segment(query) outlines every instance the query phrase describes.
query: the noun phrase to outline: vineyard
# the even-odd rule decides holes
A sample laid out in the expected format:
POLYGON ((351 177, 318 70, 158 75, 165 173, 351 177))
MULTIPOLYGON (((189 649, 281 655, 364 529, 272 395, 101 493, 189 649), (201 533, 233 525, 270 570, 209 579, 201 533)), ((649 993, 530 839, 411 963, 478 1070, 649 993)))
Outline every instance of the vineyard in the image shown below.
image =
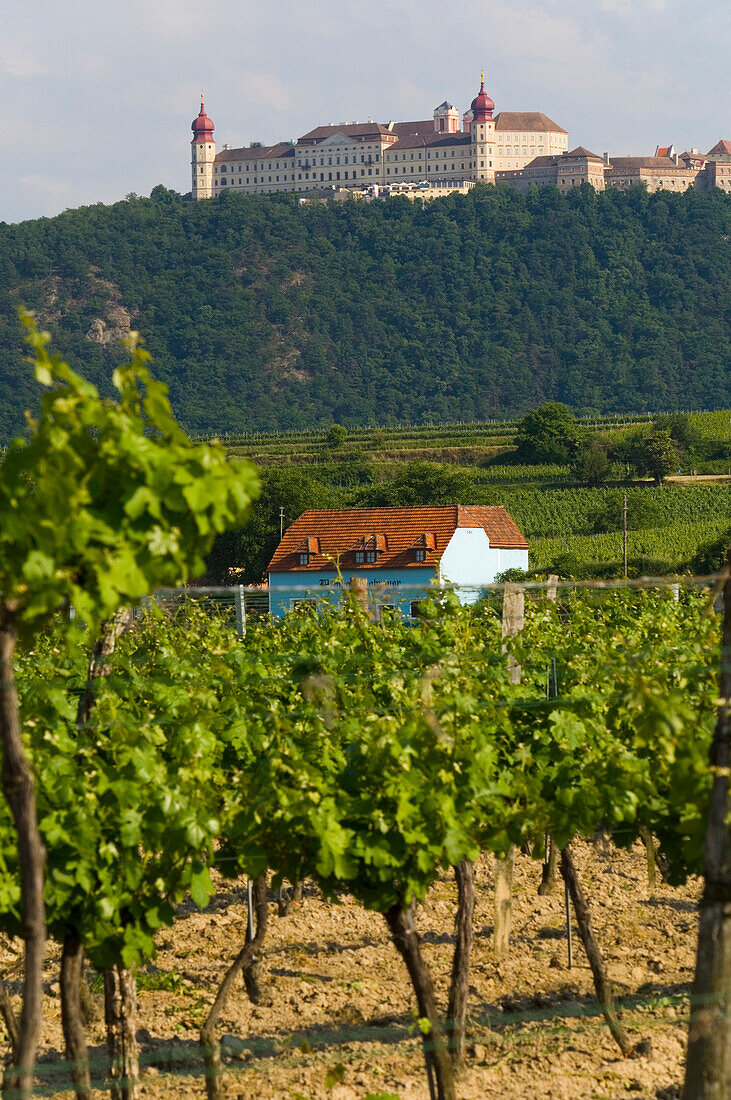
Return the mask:
MULTIPOLYGON (((401 451, 480 448, 487 452, 508 452, 514 441, 519 420, 489 420, 469 423, 436 424, 432 423, 348 428, 346 448, 393 458, 401 451)), ((327 429, 303 429, 297 430, 194 436, 199 441, 217 439, 234 454, 270 460, 294 458, 317 461, 327 447, 327 429)), ((634 430, 650 425, 652 418, 647 412, 620 416, 578 417, 579 426, 590 435, 607 438, 615 437, 630 429, 634 430)), ((691 426, 703 438, 718 440, 731 440, 731 417, 727 411, 690 413, 691 426)), ((552 471, 557 475, 565 475, 565 467, 552 471)), ((510 469, 497 476, 510 476, 510 469)))
MULTIPOLYGON (((684 419, 694 443, 677 461, 682 474, 672 473, 661 487, 631 474, 630 464, 618 459, 636 431, 650 428, 648 416, 578 423, 588 440, 612 453, 603 484, 587 487, 567 462, 529 462, 515 446, 516 422, 344 430, 336 426, 330 443, 327 431, 272 434, 225 442, 230 454, 255 458, 262 470, 263 491, 257 514, 232 565, 243 568, 246 583, 258 582, 278 543, 280 507, 288 525, 305 509, 399 506, 441 503, 503 505, 530 541, 530 571, 576 577, 622 575, 623 501, 627 496, 628 570, 631 576, 695 572, 707 556, 705 548, 728 529, 731 512, 731 413, 695 413, 684 419)), ((224 572, 213 574, 221 582, 224 572)))
MULTIPOLYGON (((91 720, 79 729, 76 705, 87 673, 81 650, 69 651, 58 634, 45 637, 18 663, 18 681, 38 784, 39 814, 47 856, 46 906, 49 931, 64 949, 77 939, 98 974, 144 967, 167 937, 164 929, 187 915, 186 898, 210 910, 214 924, 227 920, 228 877, 251 876, 257 922, 252 940, 243 927, 213 970, 243 971, 253 1001, 264 1002, 253 962, 264 947, 271 908, 263 884, 306 884, 301 906, 305 920, 312 892, 334 903, 345 894, 378 915, 411 974, 436 1096, 456 1096, 452 1067, 465 1063, 473 1037, 470 1005, 459 1000, 459 977, 468 983, 472 932, 463 923, 474 902, 473 864, 482 851, 501 862, 517 848, 541 858, 546 834, 564 851, 575 839, 600 834, 624 849, 649 829, 658 844, 657 861, 668 884, 699 873, 710 773, 706 762, 715 712, 719 632, 705 592, 683 591, 560 592, 555 602, 540 589, 527 600, 523 628, 503 654, 505 628, 499 595, 472 609, 461 608, 448 593, 425 601, 416 626, 385 612, 377 623, 358 600, 250 625, 243 641, 215 612, 183 603, 176 615, 151 612, 118 638, 111 664, 97 686, 91 720), (424 903, 450 874, 464 877, 448 1006, 424 984, 424 955, 402 938, 414 902, 424 903)), ((237 1045, 220 1047, 219 1022, 233 993, 224 980, 219 993, 206 981, 195 1017, 203 1027, 201 1052, 192 1059, 213 1097, 228 1095, 224 1071, 237 1045)), ((3 811, 0 858, 5 934, 18 935, 20 918, 11 821, 3 811)), ((494 890, 494 873, 481 872, 480 890, 494 890)), ((641 1032, 627 1036, 627 1050, 646 1039, 641 1032)), ((539 860, 531 889, 541 881, 539 860)), ((503 946, 506 958, 522 948, 503 946)))
MULTIPOLYGON (((79 1100, 109 1091, 113 1100, 199 1095, 215 1100, 243 1096, 239 1066, 251 1058, 247 1095, 325 1096, 388 1100, 397 1095, 468 1100, 495 1089, 495 1044, 487 1037, 496 1011, 518 1017, 520 1041, 528 1049, 525 996, 548 1010, 550 1034, 590 1043, 589 1064, 564 1042, 561 1065, 582 1068, 595 1097, 649 1090, 655 1041, 661 1073, 676 1097, 683 1045, 652 1026, 657 1009, 689 1009, 685 1100, 724 1100, 729 983, 721 965, 725 946, 729 671, 720 656, 731 649, 731 581, 724 579, 498 584, 467 608, 447 589, 426 589, 407 622, 359 577, 339 600, 303 605, 280 620, 247 617, 181 586, 200 573, 217 536, 241 527, 261 487, 254 467, 181 432, 140 348, 114 373, 115 401, 107 400, 46 348, 47 339, 24 314, 42 413, 0 458, 0 736, 4 801, 0 802, 0 1006, 5 1040, 4 1100, 72 1093, 79 1100), (675 964, 660 960, 649 988, 643 968, 622 969, 622 1000, 611 987, 614 962, 648 941, 621 892, 623 876, 631 897, 669 908, 675 964), (330 986, 331 1024, 360 1024, 349 1040, 312 1021, 298 1037, 298 1014, 275 1014, 283 990, 298 1010, 313 980, 330 986), (395 1046, 396 1056, 349 1074, 348 1063, 373 1020, 377 1050, 395 1046), (526 912, 539 910, 544 898, 549 940, 566 939, 544 968, 526 912), (695 983, 689 991, 694 924, 671 916, 692 911, 704 875, 695 983), (343 960, 314 975, 304 964, 327 926, 327 953, 343 960), (604 942, 609 923, 591 914, 610 905, 637 927, 604 942), (603 1043, 638 1074, 601 1074, 603 1043), (278 1075, 273 1063, 292 1064, 292 1046, 307 1060, 302 1079, 278 1075), (366 969, 347 966, 355 929, 369 951, 366 969), (553 895, 563 880, 566 922, 557 919, 553 895), (158 1012, 138 1012, 138 996, 158 996, 158 1012), (583 970, 559 988, 546 972, 583 970), (382 1018, 397 965, 401 990, 382 1018), (413 1057, 420 1046, 424 1069, 417 1083, 413 1057), (65 1057, 47 1041, 60 1029, 65 1057), (638 882, 638 852, 644 851, 646 881, 638 882)), ((712 525, 713 506, 695 509, 712 525)), ((598 502, 585 496, 585 518, 598 502)))

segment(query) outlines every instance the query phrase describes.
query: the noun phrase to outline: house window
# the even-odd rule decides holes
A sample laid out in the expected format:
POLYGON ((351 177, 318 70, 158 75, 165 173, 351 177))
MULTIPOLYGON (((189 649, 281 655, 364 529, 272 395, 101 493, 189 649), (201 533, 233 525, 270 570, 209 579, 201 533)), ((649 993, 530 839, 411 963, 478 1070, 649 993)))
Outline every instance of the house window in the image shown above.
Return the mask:
POLYGON ((366 563, 377 563, 377 552, 374 550, 369 550, 365 552, 365 559, 366 563))
POLYGON ((363 564, 365 560, 365 552, 361 550, 362 551, 355 551, 355 564, 363 564))
POLYGON ((309 555, 307 552, 297 553, 297 564, 301 566, 307 566, 309 563, 309 555))
POLYGON ((416 548, 414 556, 415 556, 415 561, 420 562, 424 562, 426 559, 426 555, 427 551, 423 548, 416 548))

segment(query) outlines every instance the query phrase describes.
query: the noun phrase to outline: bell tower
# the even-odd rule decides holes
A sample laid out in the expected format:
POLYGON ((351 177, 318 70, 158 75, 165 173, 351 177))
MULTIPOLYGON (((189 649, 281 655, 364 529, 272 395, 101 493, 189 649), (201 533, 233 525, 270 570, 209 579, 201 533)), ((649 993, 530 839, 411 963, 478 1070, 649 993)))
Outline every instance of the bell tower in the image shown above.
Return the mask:
POLYGON ((470 124, 471 145, 473 165, 473 178, 478 181, 494 183, 495 146, 495 123, 493 119, 494 103, 484 90, 484 72, 482 75, 480 91, 471 104, 472 118, 470 124))
POLYGON ((203 100, 203 92, 201 92, 201 99, 200 112, 190 127, 193 132, 191 162, 192 174, 192 197, 194 201, 212 197, 213 191, 213 166, 215 158, 214 125, 211 119, 207 116, 203 100))

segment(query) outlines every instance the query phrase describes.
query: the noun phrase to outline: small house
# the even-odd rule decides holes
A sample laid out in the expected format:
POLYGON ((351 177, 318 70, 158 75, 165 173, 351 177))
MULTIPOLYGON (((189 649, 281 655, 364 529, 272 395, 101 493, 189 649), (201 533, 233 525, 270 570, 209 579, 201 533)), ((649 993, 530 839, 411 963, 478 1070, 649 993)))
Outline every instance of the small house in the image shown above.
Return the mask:
POLYGON ((306 511, 286 531, 268 567, 271 614, 280 617, 302 601, 315 602, 324 596, 334 595, 355 576, 366 578, 369 586, 408 616, 434 583, 453 586, 463 603, 477 601, 484 586, 494 582, 496 576, 511 568, 528 569, 528 542, 504 507, 449 505, 306 511))

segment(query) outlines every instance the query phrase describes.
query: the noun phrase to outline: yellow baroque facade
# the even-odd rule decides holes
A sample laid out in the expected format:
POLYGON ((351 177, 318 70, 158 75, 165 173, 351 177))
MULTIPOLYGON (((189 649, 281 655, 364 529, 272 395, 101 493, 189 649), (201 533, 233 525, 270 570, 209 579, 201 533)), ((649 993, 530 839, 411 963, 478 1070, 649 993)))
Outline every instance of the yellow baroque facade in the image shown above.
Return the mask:
POLYGON ((585 182, 600 191, 607 187, 623 189, 642 183, 650 192, 661 190, 681 192, 691 188, 731 191, 731 142, 722 139, 704 157, 697 149, 678 155, 672 146, 658 147, 655 156, 609 157, 608 152, 600 156, 580 146, 568 151, 568 132, 541 112, 494 112, 494 103, 484 90, 484 73, 479 92, 460 121, 459 110, 445 99, 426 120, 331 124, 314 128, 296 140, 269 145, 253 142, 247 147, 215 149, 214 128, 201 98, 200 112, 192 124, 191 199, 212 198, 231 190, 255 193, 293 192, 304 196, 332 191, 347 198, 347 193, 417 193, 427 198, 457 190, 464 192, 479 182, 507 184, 525 192, 532 186, 554 186, 565 193, 585 182))
POLYGON ((234 149, 226 145, 216 153, 212 123, 201 100, 201 111, 192 124, 191 197, 195 200, 214 197, 231 188, 248 193, 306 192, 323 188, 358 190, 417 184, 440 193, 476 182, 494 182, 497 169, 522 167, 536 156, 566 151, 569 134, 541 112, 500 112, 494 116, 494 104, 484 90, 484 76, 481 88, 459 125, 459 111, 446 101, 435 108, 432 119, 403 122, 341 124, 316 127, 293 142, 264 145, 256 143, 234 149))

